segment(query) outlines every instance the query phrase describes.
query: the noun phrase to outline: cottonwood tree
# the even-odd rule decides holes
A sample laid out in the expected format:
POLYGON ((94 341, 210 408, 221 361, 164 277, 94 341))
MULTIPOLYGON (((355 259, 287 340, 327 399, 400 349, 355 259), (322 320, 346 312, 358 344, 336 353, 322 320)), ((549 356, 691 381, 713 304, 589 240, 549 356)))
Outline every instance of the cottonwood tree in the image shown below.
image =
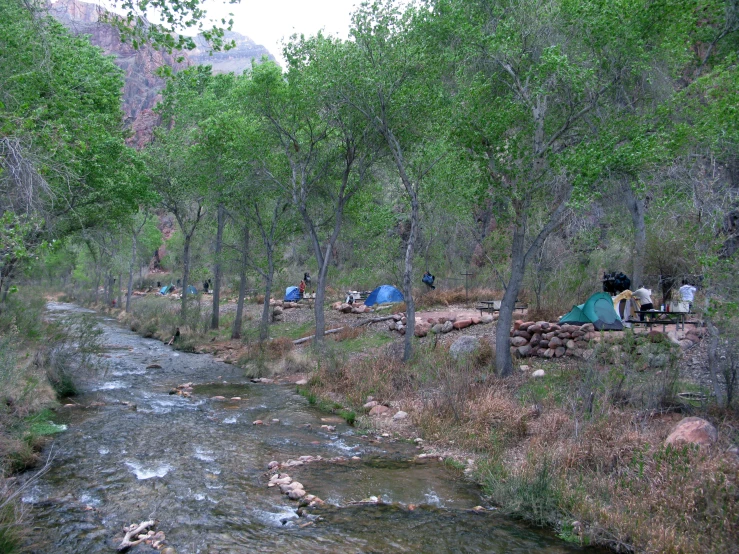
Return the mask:
POLYGON ((251 98, 280 146, 276 168, 263 166, 264 173, 278 186, 288 192, 311 243, 318 267, 314 308, 316 328, 315 345, 321 345, 324 339, 325 327, 324 305, 326 281, 335 243, 339 236, 346 207, 353 197, 371 178, 370 170, 377 154, 377 149, 364 122, 347 110, 335 92, 325 85, 338 60, 335 54, 338 43, 320 36, 308 41, 295 42, 286 49, 290 66, 284 78, 276 64, 264 63, 253 70, 251 98))
POLYGON ((560 225, 571 207, 586 202, 599 175, 592 165, 607 152, 604 143, 597 140, 629 106, 621 91, 647 79, 651 60, 666 53, 660 38, 638 35, 643 18, 660 15, 647 1, 626 5, 602 2, 525 1, 467 2, 441 0, 434 3, 434 15, 448 46, 456 52, 455 63, 460 63, 457 125, 462 144, 477 156, 478 163, 486 169, 493 196, 507 206, 500 219, 510 226, 512 237, 508 280, 497 325, 495 366, 501 375, 509 375, 513 369, 508 337, 513 313, 528 261, 539 251, 547 237, 560 225), (532 214, 541 225, 532 229, 532 214), (614 55, 613 46, 619 46, 618 55, 614 55), (623 22, 612 26, 614 20, 623 22))
POLYGON ((414 257, 417 246, 422 187, 425 179, 444 154, 436 140, 442 133, 434 116, 442 98, 435 78, 437 63, 427 55, 428 51, 417 33, 413 32, 417 14, 412 8, 402 11, 389 1, 363 5, 354 13, 351 34, 352 41, 347 42, 340 64, 344 78, 336 81, 336 88, 343 101, 358 112, 381 138, 404 192, 409 222, 409 230, 405 245, 403 280, 407 323, 403 360, 409 360, 412 354, 412 344, 415 328, 415 306, 413 296, 413 279, 414 257))

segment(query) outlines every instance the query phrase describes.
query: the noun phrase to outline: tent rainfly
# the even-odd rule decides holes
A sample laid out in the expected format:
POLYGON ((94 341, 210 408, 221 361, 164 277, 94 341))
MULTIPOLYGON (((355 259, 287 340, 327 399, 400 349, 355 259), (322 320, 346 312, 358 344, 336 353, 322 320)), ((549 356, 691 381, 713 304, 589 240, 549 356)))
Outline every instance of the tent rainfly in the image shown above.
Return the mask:
POLYGON ((596 330, 623 330, 623 325, 618 313, 614 310, 613 301, 610 295, 604 292, 599 292, 594 294, 583 304, 576 306, 567 314, 560 319, 559 323, 581 324, 592 323, 596 330))
POLYGON ((402 302, 404 301, 404 296, 398 289, 390 285, 381 285, 371 292, 364 302, 365 306, 371 306, 375 304, 402 302))
POLYGON ((286 288, 285 296, 283 301, 290 301, 295 302, 300 300, 300 295, 299 288, 294 286, 286 288))

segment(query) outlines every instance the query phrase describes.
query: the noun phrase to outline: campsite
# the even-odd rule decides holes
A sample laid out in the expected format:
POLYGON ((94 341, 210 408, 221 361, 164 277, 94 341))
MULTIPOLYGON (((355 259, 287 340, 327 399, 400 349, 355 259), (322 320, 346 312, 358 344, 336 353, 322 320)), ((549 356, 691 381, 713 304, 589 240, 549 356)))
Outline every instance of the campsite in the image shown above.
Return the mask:
POLYGON ((482 552, 739 554, 739 6, 736 1, 420 0, 250 2, 246 0, 1 0, 0 5, 0 554, 316 552, 482 552))

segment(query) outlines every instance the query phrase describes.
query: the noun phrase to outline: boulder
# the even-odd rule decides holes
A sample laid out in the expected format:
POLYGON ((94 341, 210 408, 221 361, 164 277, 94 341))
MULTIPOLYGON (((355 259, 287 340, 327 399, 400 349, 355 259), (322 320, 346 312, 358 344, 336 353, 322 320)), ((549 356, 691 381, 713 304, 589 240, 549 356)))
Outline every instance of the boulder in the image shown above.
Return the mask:
POLYGON ((283 308, 278 306, 275 306, 273 309, 273 314, 275 315, 279 315, 283 313, 283 308))
POLYGON ((453 328, 459 330, 468 327, 473 324, 471 319, 461 319, 456 321, 453 324, 453 328))
POLYGON ((472 324, 475 325, 480 324, 482 320, 481 321, 481 317, 476 316, 472 316, 471 319, 472 324))
POLYGON ((692 340, 684 339, 679 341, 680 346, 682 349, 686 349, 690 348, 695 344, 692 340))
POLYGON ((306 491, 301 488, 302 489, 294 489, 288 492, 287 495, 289 499, 294 500, 298 500, 306 495, 306 491))
POLYGON ((431 332, 435 334, 442 334, 443 324, 440 323, 436 323, 431 329, 431 332))
POLYGON ((531 334, 523 330, 519 329, 513 333, 513 336, 516 336, 526 338, 524 339, 529 340, 533 337, 532 336, 531 334))
POLYGON ((560 346, 555 349, 555 357, 559 358, 560 357, 564 356, 566 349, 562 346, 560 346))
POLYGON ((677 445, 686 443, 699 445, 705 447, 709 446, 717 441, 718 435, 716 428, 710 423, 704 419, 697 417, 687 417, 682 420, 674 427, 665 441, 666 445, 677 445))
POLYGON ((393 320, 394 321, 390 321, 388 328, 392 331, 396 330, 397 323, 393 320))
POLYGON ((332 304, 332 309, 339 311, 342 307, 342 302, 336 302, 332 304))
POLYGON ((514 320, 513 329, 515 331, 517 331, 524 322, 521 320, 516 320, 515 322, 514 320))
POLYGON ((363 408, 366 409, 371 409, 378 405, 378 402, 373 400, 371 401, 369 401, 363 405, 363 408))
POLYGON ((397 413, 393 415, 392 419, 397 421, 398 420, 402 420, 407 418, 408 414, 402 410, 397 412, 397 413))
POLYGON ((521 357, 525 357, 530 356, 532 351, 532 347, 529 345, 524 345, 519 347, 518 348, 518 355, 521 357))
POLYGON ((453 328, 454 324, 452 321, 445 321, 443 324, 442 329, 442 333, 447 333, 451 331, 454 327, 453 328))
POLYGON ((391 409, 387 407, 382 405, 377 405, 373 407, 372 407, 369 413, 370 416, 379 416, 387 413, 387 412, 391 409))
POLYGON ((341 305, 340 311, 343 313, 350 313, 352 310, 352 306, 348 304, 345 303, 341 305))
POLYGON ((540 369, 533 371, 531 375, 533 377, 543 377, 546 375, 544 370, 540 369))
POLYGON ((432 326, 438 323, 436 319, 432 318, 427 318, 427 320, 426 322, 432 326))
POLYGON ((549 339, 549 346, 552 347, 558 347, 562 345, 563 341, 559 338, 555 336, 549 339))
POLYGON ((541 324, 535 323, 527 328, 527 332, 534 334, 536 333, 540 333, 542 330, 541 324))
POLYGON ((528 340, 522 337, 512 337, 510 340, 511 345, 515 347, 519 347, 528 344, 528 340))
POLYGON ((454 359, 458 359, 461 357, 468 356, 478 348, 480 344, 478 338, 471 336, 463 336, 456 339, 449 349, 450 354, 454 359))
POLYGON ((554 357, 555 353, 555 350, 550 348, 548 348, 544 353, 544 357, 549 358, 550 358, 554 357))
POLYGON ((494 319, 492 315, 490 314, 483 314, 481 318, 481 323, 483 324, 487 324, 492 323, 493 319, 494 319))
POLYGON ((430 331, 430 327, 428 323, 416 323, 414 331, 414 335, 419 338, 427 336, 428 332, 430 331))
POLYGON ((572 340, 568 340, 565 345, 567 349, 574 349, 575 347, 575 341, 572 340))

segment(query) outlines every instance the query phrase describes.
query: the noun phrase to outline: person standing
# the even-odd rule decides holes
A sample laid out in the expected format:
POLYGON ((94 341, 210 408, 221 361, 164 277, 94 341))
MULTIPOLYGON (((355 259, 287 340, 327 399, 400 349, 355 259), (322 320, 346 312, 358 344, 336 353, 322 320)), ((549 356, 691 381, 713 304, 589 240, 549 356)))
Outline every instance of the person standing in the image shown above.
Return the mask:
MULTIPOLYGON (((640 311, 646 311, 654 309, 653 301, 651 297, 652 291, 644 287, 644 285, 642 285, 633 293, 632 297, 638 301, 640 307, 640 311)), ((640 321, 644 321, 644 313, 639 313, 640 321)))
POLYGON ((306 284, 304 280, 301 280, 300 284, 299 285, 299 290, 300 298, 302 299, 304 296, 305 291, 306 287, 306 284))
POLYGON ((679 290, 680 298, 681 298, 680 307, 679 311, 684 312, 692 312, 692 304, 694 300, 694 296, 697 289, 686 281, 682 280, 682 285, 679 290))

